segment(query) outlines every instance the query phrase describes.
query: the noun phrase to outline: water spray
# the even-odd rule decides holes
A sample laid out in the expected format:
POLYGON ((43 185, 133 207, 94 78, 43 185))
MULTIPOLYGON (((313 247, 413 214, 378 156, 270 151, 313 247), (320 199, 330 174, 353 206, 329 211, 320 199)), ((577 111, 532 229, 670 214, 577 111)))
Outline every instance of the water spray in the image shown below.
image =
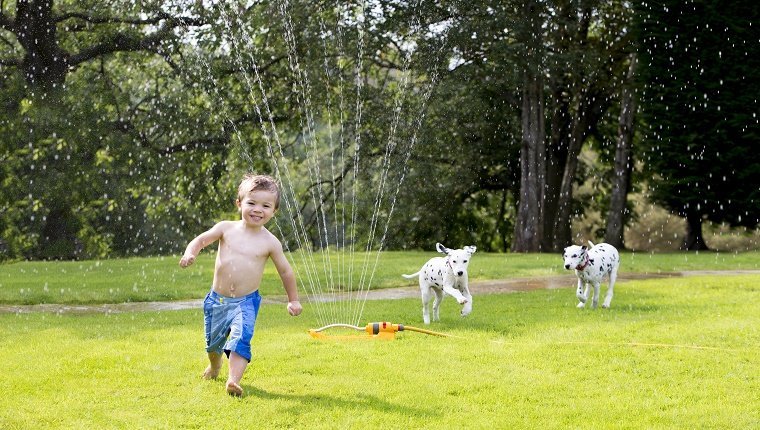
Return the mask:
POLYGON ((418 328, 401 324, 395 324, 387 322, 375 322, 369 323, 364 327, 361 327, 343 323, 330 324, 317 329, 310 329, 309 333, 313 338, 323 340, 371 339, 394 340, 396 332, 407 331, 412 331, 435 336, 446 337, 451 337, 451 335, 418 328), (366 333, 355 335, 327 335, 324 331, 334 328, 347 328, 366 333))

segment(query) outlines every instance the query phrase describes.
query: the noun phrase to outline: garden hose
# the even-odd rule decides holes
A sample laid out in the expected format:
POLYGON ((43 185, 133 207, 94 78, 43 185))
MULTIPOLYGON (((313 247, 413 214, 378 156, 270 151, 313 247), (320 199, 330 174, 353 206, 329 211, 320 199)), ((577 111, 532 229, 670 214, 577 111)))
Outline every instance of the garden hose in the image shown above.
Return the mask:
POLYGON ((435 336, 446 337, 450 337, 450 335, 410 326, 406 326, 402 324, 394 324, 387 322, 372 322, 363 327, 339 323, 327 325, 318 329, 313 329, 309 330, 309 334, 313 337, 319 339, 383 339, 390 340, 395 338, 395 333, 402 331, 412 331, 435 336), (367 334, 362 335, 346 336, 329 336, 322 332, 332 328, 346 328, 358 331, 363 331, 367 334))

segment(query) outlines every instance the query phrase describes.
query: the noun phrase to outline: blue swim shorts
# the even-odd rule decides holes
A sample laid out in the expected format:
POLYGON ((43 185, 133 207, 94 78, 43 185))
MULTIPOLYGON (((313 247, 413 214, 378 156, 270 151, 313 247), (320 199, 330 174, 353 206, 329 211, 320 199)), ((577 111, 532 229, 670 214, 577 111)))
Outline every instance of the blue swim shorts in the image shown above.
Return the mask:
POLYGON ((233 298, 220 295, 212 290, 207 295, 203 304, 206 344, 206 351, 220 354, 223 350, 228 357, 232 350, 250 362, 251 358, 251 341, 253 336, 255 323, 261 303, 261 296, 258 290, 246 296, 233 298))

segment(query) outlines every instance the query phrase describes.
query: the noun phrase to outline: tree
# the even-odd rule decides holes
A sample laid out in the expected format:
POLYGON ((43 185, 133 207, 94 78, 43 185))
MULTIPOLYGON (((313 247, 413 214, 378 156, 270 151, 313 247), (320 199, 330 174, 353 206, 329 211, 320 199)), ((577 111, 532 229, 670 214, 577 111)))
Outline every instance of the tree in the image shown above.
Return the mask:
POLYGON ((649 127, 645 142, 648 149, 645 165, 653 177, 653 199, 687 220, 687 235, 682 248, 690 250, 707 249, 701 234, 703 219, 753 228, 760 224, 760 154, 757 150, 760 132, 756 116, 760 88, 760 49, 753 24, 757 22, 760 12, 754 1, 737 1, 730 4, 712 0, 696 0, 687 2, 663 0, 637 3, 638 28, 641 47, 641 79, 646 86, 643 116, 649 127))
MULTIPOLYGON (((219 54, 219 47, 225 44, 223 26, 195 28, 192 43, 181 43, 186 31, 204 22, 220 22, 224 9, 205 10, 199 2, 189 6, 184 2, 76 2, 60 1, 20 1, 0 8, 0 49, 2 53, 2 105, 6 108, 0 120, 0 156, 3 160, 0 225, 2 258, 74 258, 173 252, 192 234, 235 207, 229 200, 228 170, 260 169, 264 146, 242 144, 250 130, 258 130, 258 119, 247 101, 249 90, 241 87, 239 75, 246 66, 219 54)), ((250 19, 252 27, 269 16, 251 7, 237 10, 235 16, 250 19)), ((270 79, 280 57, 272 56, 260 66, 261 74, 270 79)), ((271 98, 272 107, 279 106, 279 98, 271 98)))
MULTIPOLYGON (((504 195, 517 208, 508 210, 494 209, 501 215, 515 213, 511 249, 519 252, 558 249, 570 241, 570 226, 573 204, 572 190, 577 181, 577 157, 588 136, 594 134, 597 122, 613 103, 626 69, 626 59, 630 51, 628 31, 630 16, 623 2, 576 2, 564 1, 546 2, 518 1, 496 2, 486 0, 438 2, 439 10, 424 9, 424 15, 440 17, 431 26, 451 26, 445 41, 453 67, 447 77, 478 95, 478 88, 489 89, 484 93, 497 100, 510 124, 520 124, 520 132, 502 135, 500 155, 514 156, 516 146, 520 151, 520 168, 516 169, 512 160, 494 159, 492 165, 513 166, 503 170, 504 180, 475 181, 481 190, 504 195), (486 184, 508 187, 501 190, 487 188, 486 184), (521 181, 515 182, 511 179, 519 174, 521 181), (464 80, 463 75, 476 78, 464 80)), ((477 145, 490 140, 477 137, 458 154, 456 163, 481 157, 477 145)), ((465 118, 472 124, 470 104, 459 103, 459 109, 453 109, 447 114, 448 124, 460 124, 452 118, 465 118)), ((388 2, 390 11, 401 9, 396 2, 388 2)), ((406 15, 414 15, 417 6, 410 6, 406 15)), ((452 100, 437 100, 436 105, 452 100)))
POLYGON ((549 23, 550 30, 548 41, 551 53, 549 67, 552 120, 551 138, 547 153, 546 207, 545 228, 543 243, 543 250, 559 251, 571 241, 571 219, 577 206, 573 194, 574 187, 584 178, 578 178, 578 158, 589 137, 599 134, 599 124, 608 110, 617 102, 616 96, 625 78, 627 58, 632 49, 629 27, 631 15, 624 2, 612 1, 573 2, 557 1, 554 15, 549 23))
POLYGON ((631 174, 633 167, 632 149, 634 130, 634 118, 637 107, 634 88, 637 63, 636 54, 631 54, 630 63, 626 80, 621 91, 620 111, 618 123, 617 140, 614 162, 614 173, 609 207, 605 231, 605 242, 619 249, 624 249, 624 228, 627 209, 626 204, 628 192, 631 185, 631 174))
POLYGON ((64 12, 57 12, 53 0, 17 0, 15 15, 6 14, 4 10, 0 10, 0 27, 13 35, 21 49, 14 56, 3 58, 2 65, 20 68, 30 86, 47 89, 63 85, 67 74, 82 64, 115 52, 140 51, 158 52, 165 40, 176 38, 174 31, 177 27, 198 25, 203 22, 196 19, 174 16, 164 11, 157 5, 147 6, 142 12, 150 16, 146 18, 136 18, 114 15, 95 2, 88 8, 83 3, 77 8, 66 7, 64 12), (90 34, 96 33, 91 27, 113 28, 90 43, 85 36, 78 39, 85 44, 77 46, 76 53, 64 47, 59 36, 59 28, 64 28, 69 35, 81 31, 90 34), (157 25, 157 30, 150 32, 141 30, 157 25))

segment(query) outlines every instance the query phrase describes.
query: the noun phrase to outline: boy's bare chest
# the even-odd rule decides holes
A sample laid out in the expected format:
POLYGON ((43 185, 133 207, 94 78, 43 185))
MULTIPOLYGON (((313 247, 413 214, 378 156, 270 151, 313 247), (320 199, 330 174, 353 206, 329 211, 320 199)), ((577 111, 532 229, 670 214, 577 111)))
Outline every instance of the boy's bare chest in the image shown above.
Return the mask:
POLYGON ((228 240, 220 242, 220 254, 233 258, 240 257, 253 260, 267 260, 269 253, 268 246, 260 241, 252 240, 228 240))

